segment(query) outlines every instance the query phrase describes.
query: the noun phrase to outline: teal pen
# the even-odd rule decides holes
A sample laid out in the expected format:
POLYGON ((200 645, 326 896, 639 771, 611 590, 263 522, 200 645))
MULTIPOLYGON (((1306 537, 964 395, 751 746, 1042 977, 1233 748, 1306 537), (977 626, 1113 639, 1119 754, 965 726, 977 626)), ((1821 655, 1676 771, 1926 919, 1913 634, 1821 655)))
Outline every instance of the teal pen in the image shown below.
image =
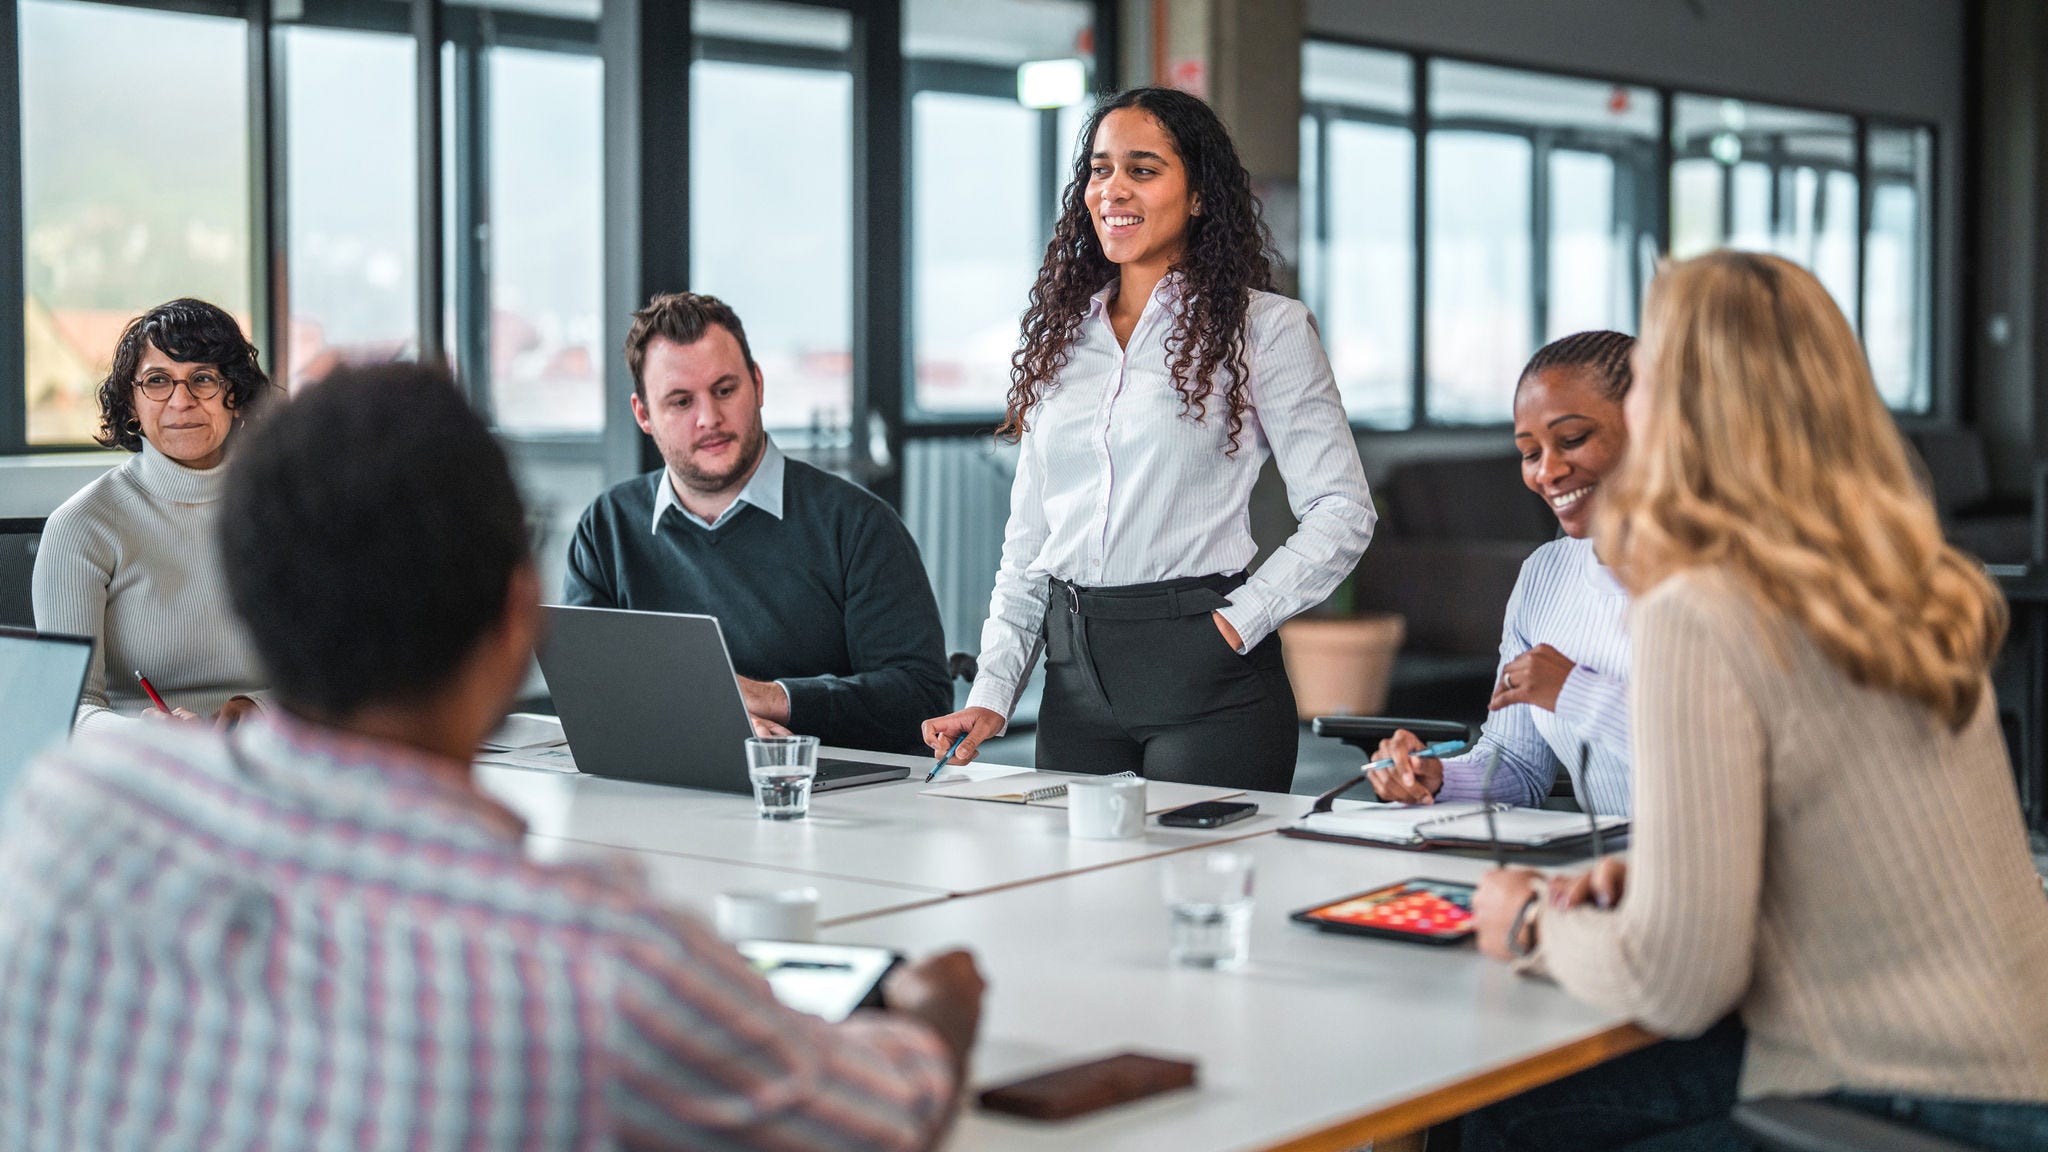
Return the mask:
MULTIPOLYGON (((1410 758, 1434 758, 1439 759, 1465 752, 1469 746, 1468 742, 1463 740, 1450 740, 1436 743, 1410 753, 1410 758)), ((1389 757, 1366 763, 1360 769, 1361 773, 1391 767, 1397 762, 1394 758, 1389 757)))
POLYGON ((945 753, 936 760, 932 768, 928 773, 925 782, 930 783, 934 780, 941 769, 950 761, 969 735, 971 729, 962 731, 945 753))

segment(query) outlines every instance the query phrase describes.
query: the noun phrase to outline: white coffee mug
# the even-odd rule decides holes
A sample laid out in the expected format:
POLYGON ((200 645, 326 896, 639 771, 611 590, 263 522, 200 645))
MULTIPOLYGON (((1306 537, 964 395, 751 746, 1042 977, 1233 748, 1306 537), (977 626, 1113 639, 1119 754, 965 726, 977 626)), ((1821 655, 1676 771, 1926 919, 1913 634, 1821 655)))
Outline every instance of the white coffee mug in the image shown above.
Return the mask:
POLYGON ((1070 835, 1077 838, 1100 839, 1123 839, 1141 836, 1146 809, 1146 781, 1142 778, 1119 776, 1077 777, 1068 782, 1068 822, 1070 835))
POLYGON ((815 888, 803 887, 780 890, 744 890, 720 892, 714 900, 714 924, 719 936, 729 941, 747 940, 812 941, 816 935, 819 895, 815 888))

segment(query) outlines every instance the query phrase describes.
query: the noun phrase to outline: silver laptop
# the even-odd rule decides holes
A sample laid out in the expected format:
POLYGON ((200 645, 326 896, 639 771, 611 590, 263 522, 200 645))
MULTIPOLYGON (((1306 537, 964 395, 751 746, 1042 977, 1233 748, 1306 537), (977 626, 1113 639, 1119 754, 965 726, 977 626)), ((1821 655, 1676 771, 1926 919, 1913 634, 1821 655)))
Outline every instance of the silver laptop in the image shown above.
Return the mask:
MULTIPOLYGON (((744 742, 753 733, 718 621, 710 616, 546 605, 547 634, 537 656, 578 770, 589 774, 733 793, 751 793, 744 742)), ((820 757, 814 791, 906 778, 909 768, 820 757)))
POLYGON ((0 627, 0 804, 4 802, 22 772, 37 754, 66 740, 72 727, 93 648, 91 638, 0 627))

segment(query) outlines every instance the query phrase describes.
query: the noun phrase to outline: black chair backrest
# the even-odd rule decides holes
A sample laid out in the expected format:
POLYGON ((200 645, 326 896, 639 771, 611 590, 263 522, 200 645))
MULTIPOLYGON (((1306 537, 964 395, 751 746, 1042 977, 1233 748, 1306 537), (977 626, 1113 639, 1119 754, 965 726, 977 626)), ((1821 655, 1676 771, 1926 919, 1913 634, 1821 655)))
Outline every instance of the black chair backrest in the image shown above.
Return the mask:
POLYGON ((0 626, 34 627, 31 587, 35 557, 45 522, 44 518, 0 518, 0 626))

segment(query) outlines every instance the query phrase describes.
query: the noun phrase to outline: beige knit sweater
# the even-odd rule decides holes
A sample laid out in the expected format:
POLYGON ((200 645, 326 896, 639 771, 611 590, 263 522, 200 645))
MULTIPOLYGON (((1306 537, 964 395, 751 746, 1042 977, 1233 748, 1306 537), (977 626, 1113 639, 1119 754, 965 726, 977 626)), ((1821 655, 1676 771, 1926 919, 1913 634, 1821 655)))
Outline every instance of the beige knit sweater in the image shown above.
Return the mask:
POLYGON ((1709 571, 1674 576, 1637 600, 1631 612, 1635 818, 1625 895, 1617 909, 1539 913, 1537 949, 1523 967, 1553 977, 1575 996, 1668 1035, 1694 1035, 1738 1007, 1750 1035, 1740 1088, 1744 1097, 1848 1089, 1984 1099, 2048 1101, 2048 903, 2032 865, 1991 690, 1960 733, 1897 694, 1856 686, 1791 623, 1767 615, 1725 576, 1709 571))

